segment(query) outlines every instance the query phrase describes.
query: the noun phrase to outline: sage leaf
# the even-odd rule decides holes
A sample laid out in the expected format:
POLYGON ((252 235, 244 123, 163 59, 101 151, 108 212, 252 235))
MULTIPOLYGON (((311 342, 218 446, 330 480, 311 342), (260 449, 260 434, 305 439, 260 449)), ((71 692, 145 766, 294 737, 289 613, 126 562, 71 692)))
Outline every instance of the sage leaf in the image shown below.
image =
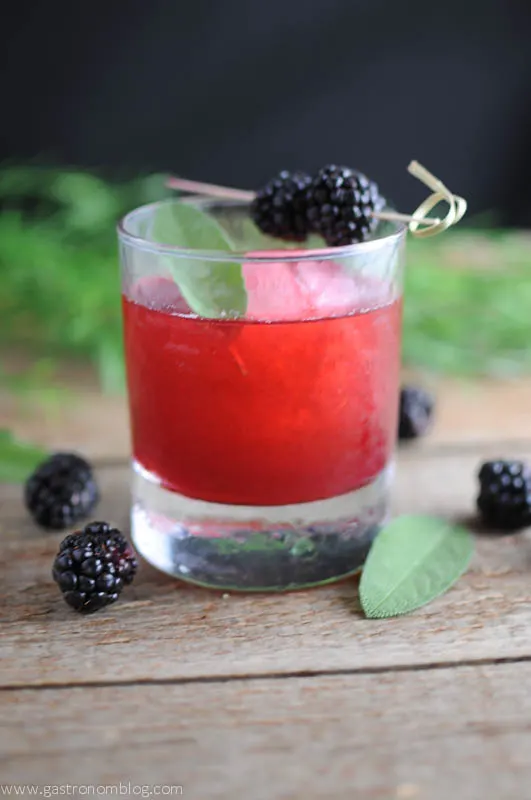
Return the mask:
POLYGON ((424 515, 404 515, 393 520, 379 533, 369 553, 360 582, 360 599, 365 615, 371 618, 393 617, 407 613, 428 603, 449 589, 466 570, 473 552, 473 538, 467 530, 444 520, 424 515))
POLYGON ((0 429, 0 482, 9 483, 21 483, 25 481, 31 473, 48 455, 46 451, 42 449, 20 441, 16 440, 8 430, 0 429))
MULTIPOLYGON (((237 317, 244 314, 247 306, 247 298, 241 265, 236 262, 225 262, 177 255, 166 257, 166 262, 176 283, 192 311, 205 318, 237 317)), ((158 243, 169 245, 191 250, 212 250, 230 252, 232 248, 229 237, 213 217, 195 206, 180 202, 162 203, 157 210, 152 225, 151 238, 158 243)))

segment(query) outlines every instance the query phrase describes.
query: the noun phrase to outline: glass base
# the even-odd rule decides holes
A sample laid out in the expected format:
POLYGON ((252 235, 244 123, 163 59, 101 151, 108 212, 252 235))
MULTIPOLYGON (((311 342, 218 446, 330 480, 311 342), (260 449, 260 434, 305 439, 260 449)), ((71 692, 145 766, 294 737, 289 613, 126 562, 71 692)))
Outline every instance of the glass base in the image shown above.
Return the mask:
POLYGON ((236 591, 286 591, 321 585, 355 574, 363 564, 373 541, 387 515, 392 464, 383 470, 370 484, 349 493, 325 500, 291 505, 262 507, 226 505, 195 500, 163 488, 156 477, 133 462, 132 538, 139 553, 155 567, 182 580, 213 589, 236 591))

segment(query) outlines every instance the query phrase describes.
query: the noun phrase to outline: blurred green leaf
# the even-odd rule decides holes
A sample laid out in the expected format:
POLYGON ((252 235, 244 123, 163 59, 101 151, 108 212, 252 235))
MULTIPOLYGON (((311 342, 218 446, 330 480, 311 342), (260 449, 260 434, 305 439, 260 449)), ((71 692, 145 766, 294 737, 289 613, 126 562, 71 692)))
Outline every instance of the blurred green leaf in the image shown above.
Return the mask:
POLYGON ((31 473, 48 455, 46 451, 42 449, 20 441, 16 440, 8 430, 0 429, 0 482, 11 483, 20 483, 25 481, 31 473))
POLYGON ((120 203, 119 198, 106 183, 92 175, 85 173, 67 172, 58 174, 52 183, 50 190, 51 195, 65 207, 64 218, 65 224, 73 231, 77 230, 93 232, 109 224, 109 220, 117 220, 120 214, 120 203))

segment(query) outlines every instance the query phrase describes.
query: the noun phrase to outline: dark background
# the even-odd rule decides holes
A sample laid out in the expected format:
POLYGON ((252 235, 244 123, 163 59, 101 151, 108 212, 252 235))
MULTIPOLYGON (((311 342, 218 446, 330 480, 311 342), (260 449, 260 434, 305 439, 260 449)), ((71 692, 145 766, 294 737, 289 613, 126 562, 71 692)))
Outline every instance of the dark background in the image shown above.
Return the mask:
POLYGON ((471 212, 496 211, 495 222, 531 225, 531 0, 450 0, 438 4, 425 0, 261 0, 127 0, 76 3, 71 0, 23 1, 13 4, 0 32, 2 89, 0 155, 2 159, 45 157, 49 163, 81 165, 115 171, 172 170, 189 177, 254 188, 282 167, 314 169, 328 162, 345 163, 369 173, 403 211, 412 210, 426 193, 405 171, 411 157, 422 161, 453 189, 469 198, 471 212))

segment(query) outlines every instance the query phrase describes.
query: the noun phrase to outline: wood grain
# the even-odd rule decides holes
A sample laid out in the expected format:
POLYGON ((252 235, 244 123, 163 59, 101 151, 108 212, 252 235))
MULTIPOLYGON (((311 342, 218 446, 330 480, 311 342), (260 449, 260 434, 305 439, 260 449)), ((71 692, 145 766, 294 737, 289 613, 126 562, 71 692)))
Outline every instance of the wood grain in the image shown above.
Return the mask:
MULTIPOLYGON (((414 666, 531 657, 530 625, 531 621, 531 539, 529 535, 478 539, 478 553, 468 574, 443 598, 411 615, 396 620, 366 621, 358 611, 356 581, 286 596, 223 596, 188 587, 143 565, 138 579, 117 604, 94 617, 80 618, 64 604, 48 573, 60 536, 40 533, 28 520, 20 501, 20 489, 4 487, 0 496, 2 525, 0 686, 111 683, 257 675, 348 672, 414 666)), ((479 458, 500 451, 490 445, 483 448, 439 448, 403 451, 399 459, 395 497, 395 510, 427 512, 460 519, 473 511, 475 472, 479 458)), ((126 526, 128 503, 128 478, 125 466, 102 466, 99 472, 104 498, 97 515, 126 526)))
POLYGON ((531 692, 531 664, 510 664, 381 674, 217 682, 207 684, 130 687, 121 686, 78 689, 15 690, 0 692, 0 711, 3 758, 0 764, 3 783, 68 784, 181 784, 185 798, 236 800, 351 800, 358 797, 371 800, 479 800, 525 800, 531 784, 531 692))

